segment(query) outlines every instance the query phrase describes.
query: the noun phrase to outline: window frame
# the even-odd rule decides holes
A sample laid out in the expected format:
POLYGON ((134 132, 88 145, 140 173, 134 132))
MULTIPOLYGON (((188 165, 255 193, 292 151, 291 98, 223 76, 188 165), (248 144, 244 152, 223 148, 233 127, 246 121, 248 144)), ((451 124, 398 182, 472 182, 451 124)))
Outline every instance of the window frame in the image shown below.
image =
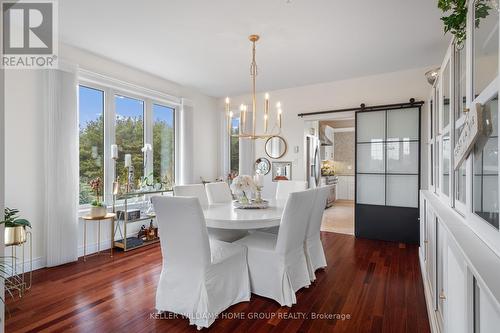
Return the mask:
MULTIPOLYGON (((462 102, 463 97, 461 92, 460 77, 460 52, 457 48, 455 41, 453 41, 450 47, 452 50, 454 61, 454 74, 455 74, 453 82, 454 99, 455 105, 452 114, 453 127, 452 130, 453 134, 452 149, 451 151, 453 151, 457 140, 456 133, 457 128, 461 127, 465 123, 466 113, 462 110, 463 100, 462 102), (456 119, 456 110, 457 108, 461 110, 459 119, 456 119)), ((465 179, 465 202, 462 202, 457 199, 457 194, 458 188, 456 180, 456 172, 459 176, 459 169, 455 170, 454 167, 454 155, 452 152, 451 157, 453 161, 452 170, 453 176, 452 189, 453 193, 452 200, 452 205, 459 214, 463 216, 467 215, 467 207, 469 187, 468 179, 469 167, 468 161, 470 156, 461 163, 465 166, 466 181, 465 179)), ((467 80, 469 80, 468 69, 468 63, 470 59, 466 45, 464 45, 465 58, 466 62, 465 67, 465 83, 464 81, 466 98, 465 104, 467 108, 468 89, 469 85, 467 80)))
MULTIPOLYGON (((468 5, 467 28, 467 36, 470 37, 466 39, 467 55, 467 63, 466 67, 467 75, 467 108, 470 108, 477 103, 481 103, 483 105, 492 98, 499 94, 500 72, 500 68, 495 79, 491 82, 476 96, 474 90, 475 75, 474 68, 474 34, 475 30, 474 17, 474 8, 476 1, 470 1, 468 5)), ((467 186, 466 221, 476 234, 477 234, 492 248, 500 248, 500 231, 484 220, 475 213, 473 207, 473 153, 471 153, 467 160, 467 186)), ((499 190, 500 188, 500 176, 499 178, 499 190)), ((498 143, 500 150, 500 139, 498 143)), ((500 67, 500 60, 498 63, 500 67)), ((500 51, 498 56, 500 57, 500 51)))
MULTIPOLYGON (((155 105, 172 109, 173 111, 173 140, 174 148, 173 155, 174 153, 173 160, 173 180, 176 181, 177 170, 176 165, 177 157, 176 159, 177 153, 177 139, 176 135, 178 127, 177 124, 177 120, 178 116, 175 107, 164 104, 166 103, 161 103, 151 99, 151 136, 150 140, 154 152, 154 144, 153 140, 154 134, 153 132, 154 128, 154 114, 153 110, 155 105)), ((150 167, 152 172, 154 169, 154 154, 150 154, 149 159, 147 165, 150 167)), ((154 178, 154 173, 153 176, 154 178)))
MULTIPOLYGON (((110 159, 111 153, 111 145, 115 144, 116 137, 115 124, 116 113, 115 96, 122 96, 140 100, 144 102, 143 119, 143 143, 148 143, 152 144, 153 132, 153 105, 155 104, 174 109, 174 180, 177 184, 179 175, 178 164, 180 133, 179 114, 181 106, 181 99, 152 90, 110 78, 105 77, 88 71, 80 71, 78 79, 77 88, 81 85, 90 88, 104 91, 104 186, 103 199, 106 204, 111 204, 113 197, 112 192, 113 182, 115 178, 115 171, 114 160, 110 159)), ((150 154, 144 172, 146 176, 150 170, 153 171, 153 154, 150 154)), ((79 205, 79 210, 84 211, 90 209, 90 204, 79 205)))
POLYGON ((429 140, 428 149, 428 166, 429 173, 428 178, 429 190, 434 193, 436 193, 436 177, 434 165, 436 160, 436 133, 435 122, 436 118, 435 115, 437 110, 436 105, 436 88, 434 83, 432 88, 430 96, 428 100, 429 102, 428 111, 428 136, 429 140))
POLYGON ((453 124, 454 98, 454 91, 453 87, 454 77, 454 65, 451 46, 450 46, 442 63, 440 70, 437 86, 438 90, 436 94, 438 101, 438 127, 438 134, 437 138, 438 144, 438 159, 439 167, 437 171, 438 175, 438 181, 437 192, 441 200, 446 204, 450 206, 454 206, 452 202, 454 195, 452 183, 453 173, 453 154, 451 154, 453 143, 453 136, 452 129, 454 128, 453 124), (443 137, 448 133, 450 140, 450 151, 448 172, 449 176, 448 189, 448 195, 443 190, 444 179, 443 174, 444 160, 443 137), (449 100, 448 114, 449 118, 448 124, 444 127, 444 102, 443 93, 445 84, 448 84, 449 100), (443 75, 446 66, 448 66, 449 74, 449 81, 444 83, 443 75))
MULTIPOLYGON (((233 170, 232 171, 231 158, 232 154, 231 150, 232 136, 231 137, 232 131, 232 122, 229 126, 230 130, 230 133, 226 133, 227 141, 228 149, 227 147, 228 159, 228 164, 227 166, 228 174, 231 174, 233 170)), ((239 116, 235 116, 230 120, 233 121, 234 119, 238 119, 238 134, 240 131, 240 116, 238 115, 239 116)), ((240 165, 240 148, 239 146, 238 151, 238 169, 237 171, 239 175, 240 165)), ((238 138, 238 142, 240 141, 238 138)))
MULTIPOLYGON (((92 84, 83 83, 78 82, 77 88, 78 94, 78 124, 80 121, 79 98, 79 90, 80 86, 90 89, 96 90, 102 92, 103 96, 103 178, 104 186, 105 188, 106 168, 106 128, 108 121, 106 118, 106 113, 107 105, 106 101, 107 97, 107 93, 104 87, 98 85, 92 84)), ((90 203, 86 204, 79 204, 79 209, 90 209, 91 205, 90 203)), ((78 135, 78 149, 80 149, 80 143, 79 132, 78 135)), ((103 192, 102 196, 105 201, 105 193, 103 192)), ((80 184, 80 173, 78 170, 79 178, 79 186, 80 184)), ((80 162, 78 165, 80 171, 80 162)), ((80 156, 79 153, 78 151, 78 156, 80 156)))

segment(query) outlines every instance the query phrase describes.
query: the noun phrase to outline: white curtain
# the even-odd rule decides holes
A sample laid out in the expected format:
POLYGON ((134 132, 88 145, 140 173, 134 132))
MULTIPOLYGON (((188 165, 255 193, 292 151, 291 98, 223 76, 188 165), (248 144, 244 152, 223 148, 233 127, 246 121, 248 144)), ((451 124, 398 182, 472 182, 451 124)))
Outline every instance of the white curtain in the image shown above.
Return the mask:
POLYGON ((47 70, 46 75, 46 97, 45 152, 46 177, 45 182, 46 191, 45 196, 46 252, 47 266, 54 266, 78 260, 77 242, 78 232, 79 178, 78 136, 79 132, 78 123, 78 112, 77 83, 76 68, 64 70, 47 70))
POLYGON ((178 175, 176 181, 177 184, 181 185, 194 183, 193 174, 193 165, 194 161, 193 158, 193 122, 194 116, 193 114, 194 110, 192 102, 186 99, 182 99, 179 115, 179 152, 178 175))
MULTIPOLYGON (((249 139, 239 139, 239 175, 250 175, 254 174, 254 165, 255 157, 254 148, 255 140, 249 139)), ((245 132, 250 133, 252 132, 252 112, 248 112, 246 116, 245 132)))

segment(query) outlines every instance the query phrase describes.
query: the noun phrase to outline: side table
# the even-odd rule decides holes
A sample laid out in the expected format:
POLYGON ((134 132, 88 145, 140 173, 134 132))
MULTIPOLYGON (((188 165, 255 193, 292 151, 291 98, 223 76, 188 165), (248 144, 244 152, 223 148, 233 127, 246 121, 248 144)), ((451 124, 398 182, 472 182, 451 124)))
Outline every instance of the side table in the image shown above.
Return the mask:
POLYGON ((86 260, 86 245, 87 247, 86 241, 87 243, 86 236, 86 226, 88 222, 93 221, 98 221, 98 236, 97 245, 98 249, 97 253, 93 254, 94 255, 99 255, 100 253, 100 227, 101 221, 106 220, 110 220, 111 224, 111 238, 110 257, 113 257, 114 237, 114 225, 116 214, 114 213, 108 213, 103 217, 81 216, 84 221, 84 243, 83 245, 84 249, 84 253, 83 257, 85 262, 86 260))

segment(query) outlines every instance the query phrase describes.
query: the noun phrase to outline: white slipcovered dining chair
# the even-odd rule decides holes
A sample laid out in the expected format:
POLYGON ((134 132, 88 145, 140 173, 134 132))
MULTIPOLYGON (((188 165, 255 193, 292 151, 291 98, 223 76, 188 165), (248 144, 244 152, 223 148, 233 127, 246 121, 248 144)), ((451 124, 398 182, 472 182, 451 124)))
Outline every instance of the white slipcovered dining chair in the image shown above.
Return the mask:
POLYGON ((315 280, 315 271, 320 268, 325 268, 327 264, 320 236, 320 231, 322 220, 327 198, 331 189, 330 185, 325 187, 315 188, 316 193, 314 202, 308 225, 304 247, 311 282, 315 280))
POLYGON ((281 226, 278 235, 259 231, 253 233, 234 243, 246 246, 248 250, 248 261, 250 276, 251 289, 253 293, 276 300, 282 306, 291 306, 296 303, 295 292, 302 288, 311 285, 304 250, 305 235, 315 195, 313 190, 291 193, 283 211, 281 226))
POLYGON ((208 207, 208 199, 205 188, 204 184, 191 184, 189 185, 177 185, 173 187, 174 196, 193 197, 197 197, 202 207, 208 207))
POLYGON ((162 268, 156 294, 156 310, 161 311, 168 311, 188 317, 190 324, 196 325, 198 329, 211 326, 217 315, 232 305, 250 299, 250 291, 246 249, 242 246, 215 240, 209 240, 202 210, 198 198, 155 196, 152 200, 157 216, 162 255, 162 268))
MULTIPOLYGON (((290 193, 306 190, 307 186, 307 181, 290 181, 284 180, 282 181, 278 181, 276 191, 276 201, 282 204, 286 202, 290 193)), ((277 227, 272 227, 264 229, 263 231, 271 233, 278 234, 279 230, 279 226, 275 226, 277 227)))
POLYGON ((213 183, 207 183, 205 186, 209 204, 232 202, 233 198, 229 186, 226 182, 215 182, 213 183))
POLYGON ((276 194, 276 199, 279 200, 285 200, 287 199, 289 194, 295 192, 302 191, 306 190, 307 186, 307 182, 305 181, 288 181, 284 180, 282 181, 278 181, 277 185, 276 194))

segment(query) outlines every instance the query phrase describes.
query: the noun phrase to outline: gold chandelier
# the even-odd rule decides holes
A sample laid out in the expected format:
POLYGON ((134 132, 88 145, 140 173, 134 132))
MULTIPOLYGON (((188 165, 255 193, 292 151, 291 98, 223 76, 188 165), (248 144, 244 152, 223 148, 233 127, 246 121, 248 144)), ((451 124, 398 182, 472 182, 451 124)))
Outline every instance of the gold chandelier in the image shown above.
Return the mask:
POLYGON ((250 133, 246 131, 248 106, 245 104, 241 104, 239 110, 240 117, 239 130, 237 134, 232 134, 232 122, 234 114, 232 110, 229 97, 226 98, 225 103, 225 108, 228 134, 233 137, 252 139, 265 139, 281 134, 282 118, 282 110, 280 101, 276 103, 276 122, 271 131, 268 132, 270 104, 269 95, 267 92, 265 95, 263 120, 264 124, 264 133, 258 134, 256 132, 256 115, 257 111, 256 106, 256 77, 258 73, 256 59, 256 42, 261 38, 257 35, 250 35, 249 39, 252 43, 252 61, 250 67, 250 74, 252 82, 252 120, 250 133))

